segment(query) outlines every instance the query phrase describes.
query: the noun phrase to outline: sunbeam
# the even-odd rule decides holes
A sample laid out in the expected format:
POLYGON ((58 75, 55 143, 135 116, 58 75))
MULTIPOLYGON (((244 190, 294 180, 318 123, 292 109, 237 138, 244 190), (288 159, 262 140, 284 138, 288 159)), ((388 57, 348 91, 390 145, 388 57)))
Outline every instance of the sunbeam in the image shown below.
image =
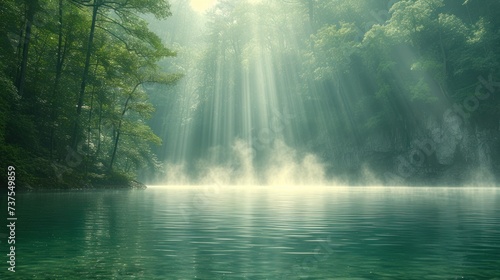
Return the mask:
POLYGON ((194 11, 201 13, 206 11, 207 10, 211 7, 214 6, 217 0, 190 0, 191 7, 192 7, 194 11))
MULTIPOLYGON (((426 18, 420 18, 429 38, 420 38, 419 31, 410 29, 401 15, 413 9, 432 17, 440 6, 439 1, 428 7, 417 3, 341 3, 337 6, 325 2, 224 0, 214 3, 204 2, 206 13, 197 16, 206 26, 202 29, 196 24, 183 26, 193 35, 187 39, 179 58, 185 77, 172 93, 171 107, 162 130, 166 141, 162 153, 169 166, 182 166, 193 183, 206 180, 207 166, 225 169, 227 184, 255 182, 261 184, 273 184, 277 181, 303 185, 305 177, 318 176, 305 181, 321 184, 334 184, 339 181, 351 184, 395 184, 394 178, 417 184, 444 165, 450 165, 460 146, 457 134, 470 135, 471 130, 457 119, 457 113, 444 115, 457 101, 458 95, 450 94, 451 86, 445 80, 449 63, 443 65, 435 53, 446 47, 442 36, 455 36, 452 29, 446 35, 435 33, 433 25, 446 24, 438 20, 426 22, 426 18), (414 148, 419 143, 430 143, 429 135, 442 133, 445 128, 446 143, 435 143, 435 150, 428 155, 414 148), (415 46, 415 42, 426 43, 437 36, 441 38, 435 45, 415 46), (280 174, 273 178, 267 174, 270 169, 280 174)), ((161 183, 169 182, 179 167, 165 169, 161 183)), ((487 159, 481 159, 484 171, 493 168, 487 159)), ((476 157, 472 147, 466 157, 476 157)), ((443 174, 442 181, 451 176, 443 174)), ((479 141, 473 137, 466 141, 479 141)))

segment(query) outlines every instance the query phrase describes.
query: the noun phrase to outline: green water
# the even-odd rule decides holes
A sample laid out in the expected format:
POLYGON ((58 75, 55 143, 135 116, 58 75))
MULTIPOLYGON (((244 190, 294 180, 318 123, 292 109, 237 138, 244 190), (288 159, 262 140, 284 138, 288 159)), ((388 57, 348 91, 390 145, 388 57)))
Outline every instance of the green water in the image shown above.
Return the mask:
MULTIPOLYGON (((286 191, 282 188, 257 188, 179 187, 153 188, 143 191, 114 191, 35 193, 19 194, 16 199, 17 220, 16 233, 16 273, 8 273, 6 238, 2 237, 1 249, 4 255, 0 279, 499 279, 500 275, 500 192, 494 188, 315 188, 304 192, 305 187, 286 191)), ((1 204, 6 206, 6 199, 2 196, 1 204)), ((1 219, 6 222, 4 212, 1 219)))

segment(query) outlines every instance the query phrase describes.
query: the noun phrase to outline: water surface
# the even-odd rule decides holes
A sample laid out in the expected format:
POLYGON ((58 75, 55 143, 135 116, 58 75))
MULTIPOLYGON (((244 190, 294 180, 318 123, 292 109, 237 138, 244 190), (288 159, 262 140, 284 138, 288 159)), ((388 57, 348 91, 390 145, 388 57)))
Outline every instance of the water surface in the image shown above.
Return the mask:
MULTIPOLYGON (((143 191, 90 191, 17 194, 16 279, 369 279, 494 279, 500 275, 500 192, 493 188, 464 188, 350 187, 308 188, 226 187, 156 187, 143 191)), ((4 263, 0 278, 7 279, 15 275, 7 271, 8 264, 4 263)), ((4 238, 1 244, 3 253, 7 252, 7 245, 4 238)), ((4 196, 1 205, 7 205, 4 196)), ((5 212, 1 216, 5 222, 5 212)))

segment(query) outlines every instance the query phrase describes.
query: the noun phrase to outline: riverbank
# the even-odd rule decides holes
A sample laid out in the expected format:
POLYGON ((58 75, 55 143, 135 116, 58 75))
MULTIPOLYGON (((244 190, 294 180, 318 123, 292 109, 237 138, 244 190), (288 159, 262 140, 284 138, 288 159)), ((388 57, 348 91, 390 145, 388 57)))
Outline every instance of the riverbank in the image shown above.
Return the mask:
POLYGON ((65 174, 65 176, 54 176, 42 177, 34 175, 28 177, 24 176, 20 176, 16 177, 15 184, 17 192, 48 191, 57 190, 107 190, 111 189, 116 190, 143 190, 147 188, 146 185, 124 174, 115 172, 99 174, 93 173, 84 174, 80 172, 76 171, 74 172, 65 174))
POLYGON ((16 187, 18 192, 28 192, 51 191, 71 191, 104 190, 143 190, 147 189, 147 186, 137 181, 132 181, 125 185, 120 185, 116 184, 112 185, 92 185, 88 184, 84 185, 75 185, 71 187, 62 187, 58 186, 52 187, 43 187, 37 188, 30 185, 21 185, 16 187))

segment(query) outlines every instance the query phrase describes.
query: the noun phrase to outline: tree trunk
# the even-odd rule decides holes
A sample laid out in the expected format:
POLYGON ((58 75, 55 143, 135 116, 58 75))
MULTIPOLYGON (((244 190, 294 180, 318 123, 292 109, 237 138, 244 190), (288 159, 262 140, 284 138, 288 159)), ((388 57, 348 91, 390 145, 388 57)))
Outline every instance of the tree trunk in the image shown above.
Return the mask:
MULTIPOLYGON (((125 103, 124 108, 120 117, 116 133, 115 141, 111 158, 109 169, 111 172, 112 168, 112 167, 116 157, 116 154, 120 136, 121 134, 121 129, 122 121, 127 109, 128 105, 129 102, 132 96, 133 91, 127 99, 125 103)), ((134 90, 135 92, 135 87, 134 90)))
POLYGON ((109 170, 112 171, 112 169, 115 159, 118 145, 121 132, 120 133, 121 124, 121 120, 120 120, 118 128, 116 133, 117 133, 115 140, 114 146, 110 163, 109 170))
POLYGON ((28 57, 30 43, 32 23, 35 15, 38 4, 37 0, 31 0, 27 2, 27 11, 26 24, 25 35, 23 43, 22 60, 21 58, 20 72, 17 81, 17 85, 18 91, 20 96, 24 96, 24 92, 25 86, 26 76, 28 57))
POLYGON ((58 99, 59 86, 62 73, 62 68, 64 59, 64 55, 66 48, 66 42, 63 50, 63 0, 59 0, 59 11, 58 15, 59 19, 58 42, 57 54, 56 69, 56 74, 52 93, 51 102, 51 108, 50 119, 51 123, 50 140, 50 158, 53 159, 54 142, 55 126, 57 106, 56 104, 58 99))
POLYGON ((121 129, 122 121, 126 112, 128 108, 128 104, 132 98, 132 96, 140 85, 142 84, 142 82, 138 82, 130 93, 124 105, 123 111, 122 111, 118 125, 117 132, 114 145, 111 159, 109 168, 110 172, 111 170, 116 157, 116 154, 120 136, 121 134, 121 129))
POLYGON ((93 6, 93 10, 91 26, 87 47, 85 64, 82 79, 78 100, 77 106, 76 117, 73 131, 72 136, 72 148, 76 150, 79 140, 79 133, 81 112, 83 104, 84 96, 87 82, 90 63, 91 56, 92 52, 93 42, 95 31, 96 20, 99 7, 100 4, 97 2, 100 0, 94 0, 93 6))
POLYGON ((101 134, 102 118, 103 102, 101 98, 99 98, 99 110, 98 123, 97 128, 98 126, 98 131, 97 136, 98 134, 97 143, 97 147, 94 159, 98 158, 100 153, 101 147, 101 134))

